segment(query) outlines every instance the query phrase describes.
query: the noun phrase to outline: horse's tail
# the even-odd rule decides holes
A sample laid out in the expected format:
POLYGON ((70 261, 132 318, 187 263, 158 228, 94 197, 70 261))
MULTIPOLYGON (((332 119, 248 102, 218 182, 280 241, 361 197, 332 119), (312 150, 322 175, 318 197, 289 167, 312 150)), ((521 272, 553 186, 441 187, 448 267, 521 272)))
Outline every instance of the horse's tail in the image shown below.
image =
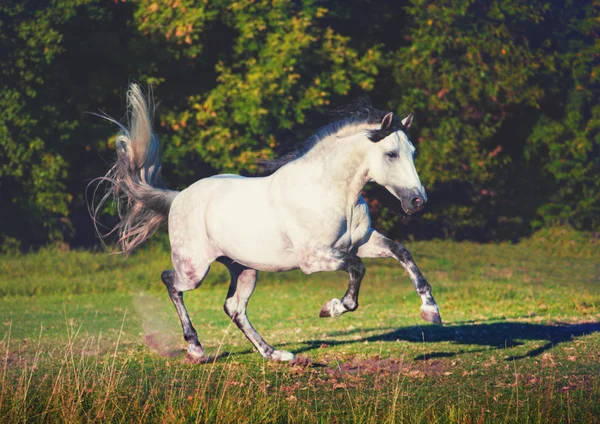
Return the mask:
POLYGON ((158 139, 152 131, 152 97, 147 101, 138 85, 131 84, 127 97, 129 123, 128 128, 104 114, 104 118, 118 125, 121 130, 116 140, 117 160, 106 175, 93 181, 97 183, 94 195, 102 182, 108 183, 108 190, 96 205, 93 196, 90 210, 97 233, 101 239, 116 233, 120 250, 127 255, 156 232, 167 219, 172 202, 179 192, 166 189, 160 177, 161 164, 160 160, 158 139), (105 234, 100 231, 97 218, 107 200, 112 197, 116 205, 120 221, 105 234))

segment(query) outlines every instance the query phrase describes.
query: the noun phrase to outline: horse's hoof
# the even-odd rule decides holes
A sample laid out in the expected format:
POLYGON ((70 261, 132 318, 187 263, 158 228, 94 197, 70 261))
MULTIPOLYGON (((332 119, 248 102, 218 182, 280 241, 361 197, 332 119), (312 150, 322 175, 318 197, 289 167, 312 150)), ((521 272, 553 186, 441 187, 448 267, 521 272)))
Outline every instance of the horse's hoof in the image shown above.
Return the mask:
POLYGON ((331 317, 331 315, 328 307, 328 303, 324 304, 320 311, 319 316, 320 318, 324 318, 331 317))
POLYGON ((201 346, 190 344, 187 349, 186 358, 189 360, 196 362, 200 362, 207 359, 207 357, 205 354, 204 350, 201 346))
POLYGON ((421 317, 426 321, 435 324, 442 324, 441 315, 440 317, 439 311, 436 305, 421 305, 421 317))
POLYGON ((215 357, 206 356, 200 357, 196 357, 189 354, 189 352, 187 352, 185 360, 188 362, 194 364, 204 364, 209 363, 215 361, 215 357))
POLYGON ((347 311, 342 303, 339 299, 332 299, 325 304, 324 304, 320 311, 319 316, 321 318, 331 317, 335 317, 342 314, 347 311))
POLYGON ((285 362, 294 360, 296 356, 292 353, 287 351, 279 350, 274 350, 270 356, 269 359, 277 361, 285 362))

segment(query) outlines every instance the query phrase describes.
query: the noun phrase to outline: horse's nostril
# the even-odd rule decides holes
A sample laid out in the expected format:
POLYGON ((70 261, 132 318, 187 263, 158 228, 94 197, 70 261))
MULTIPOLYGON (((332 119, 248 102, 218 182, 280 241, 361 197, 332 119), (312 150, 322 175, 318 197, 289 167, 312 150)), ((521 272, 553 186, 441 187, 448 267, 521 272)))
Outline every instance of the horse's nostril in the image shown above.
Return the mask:
POLYGON ((420 208, 423 204, 423 200, 419 197, 416 197, 411 200, 411 204, 416 208, 420 208))

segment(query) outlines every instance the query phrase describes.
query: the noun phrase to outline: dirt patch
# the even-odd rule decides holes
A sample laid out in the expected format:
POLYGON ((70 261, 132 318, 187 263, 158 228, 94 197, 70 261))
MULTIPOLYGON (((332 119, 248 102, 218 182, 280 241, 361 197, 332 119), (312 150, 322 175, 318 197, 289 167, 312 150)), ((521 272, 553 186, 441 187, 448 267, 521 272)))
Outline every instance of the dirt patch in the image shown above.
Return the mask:
POLYGON ((314 363, 313 362, 308 356, 300 355, 296 356, 293 360, 289 362, 289 365, 293 367, 297 367, 304 368, 314 366, 325 366, 324 364, 314 363))
POLYGON ((401 359, 388 358, 382 359, 378 356, 363 358, 356 357, 337 365, 329 364, 328 373, 340 375, 349 374, 359 375, 362 374, 394 374, 423 375, 442 374, 447 370, 442 361, 436 360, 427 360, 416 362, 408 362, 401 359))
POLYGON ((290 363, 292 374, 303 379, 296 379, 290 384, 283 384, 280 388, 286 395, 293 396, 296 390, 305 390, 307 385, 335 390, 354 388, 358 388, 374 384, 376 389, 388 385, 390 380, 397 378, 420 379, 430 376, 437 375, 447 376, 453 373, 446 371, 450 365, 440 360, 409 361, 393 358, 381 358, 377 356, 365 357, 356 356, 346 358, 342 361, 338 358, 330 360, 326 358, 324 362, 313 362, 306 357, 299 357, 290 363))
POLYGON ((513 374, 515 381, 511 384, 505 385, 508 386, 515 387, 517 383, 522 384, 526 387, 546 387, 550 392, 557 391, 562 393, 579 390, 594 393, 595 389, 597 386, 597 380, 594 375, 583 374, 581 375, 568 375, 560 376, 552 375, 526 374, 513 374))
POLYGON ((31 369, 36 370, 38 366, 38 360, 32 355, 27 355, 22 352, 18 351, 10 351, 4 350, 0 352, 0 372, 5 367, 9 369, 11 368, 22 369, 31 369))
POLYGON ((313 373, 328 376, 335 379, 347 377, 363 377, 389 375, 396 375, 400 374, 415 377, 422 378, 428 375, 449 375, 447 364, 440 360, 436 360, 406 361, 402 359, 390 358, 381 358, 377 355, 372 357, 351 357, 344 361, 336 360, 325 360, 325 362, 313 362, 307 357, 303 356, 299 356, 289 363, 296 374, 313 373))
POLYGON ((11 367, 15 366, 18 367, 23 367, 26 363, 26 362, 23 358, 12 352, 3 352, 2 355, 2 365, 6 364, 6 366, 11 367))

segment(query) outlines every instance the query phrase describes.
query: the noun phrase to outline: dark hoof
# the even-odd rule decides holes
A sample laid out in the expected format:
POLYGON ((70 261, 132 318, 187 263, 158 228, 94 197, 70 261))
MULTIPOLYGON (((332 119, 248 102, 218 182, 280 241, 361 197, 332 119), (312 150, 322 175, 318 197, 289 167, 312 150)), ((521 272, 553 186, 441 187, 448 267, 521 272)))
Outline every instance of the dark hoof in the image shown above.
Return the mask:
POLYGON ((325 304, 324 304, 320 311, 319 316, 320 318, 324 318, 331 317, 331 315, 329 307, 329 302, 325 304))
POLYGON ((438 312, 422 310, 421 313, 421 317, 426 321, 435 324, 442 324, 442 321, 439 313, 438 312))
POLYGON ((319 315, 321 318, 330 317, 336 317, 348 311, 342 303, 340 299, 334 298, 329 301, 322 307, 319 315))

